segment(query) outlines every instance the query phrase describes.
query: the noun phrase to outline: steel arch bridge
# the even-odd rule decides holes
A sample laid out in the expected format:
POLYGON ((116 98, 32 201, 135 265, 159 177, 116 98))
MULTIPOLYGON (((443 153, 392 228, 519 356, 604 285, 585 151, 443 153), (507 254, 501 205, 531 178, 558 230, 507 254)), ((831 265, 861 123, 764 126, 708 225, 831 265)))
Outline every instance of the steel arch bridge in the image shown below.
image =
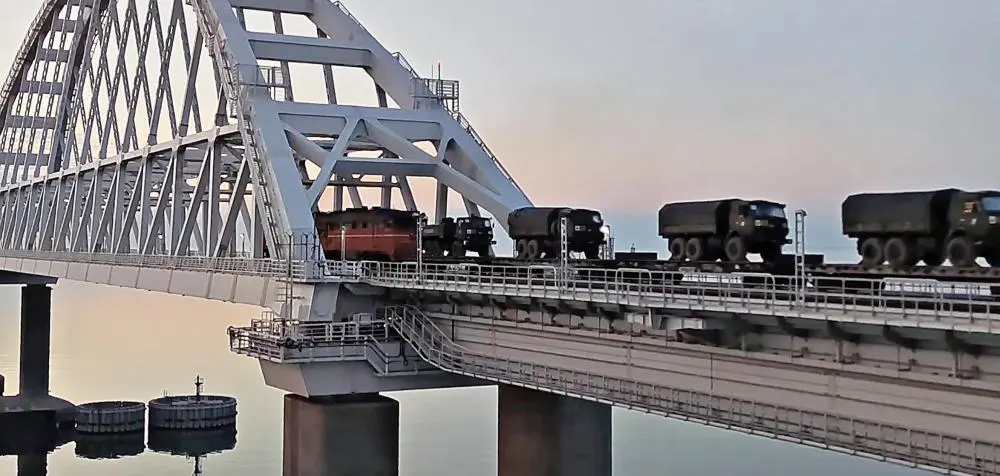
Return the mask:
POLYGON ((391 207, 395 193, 405 209, 419 210, 410 183, 415 176, 436 180, 435 221, 447 212, 449 189, 461 196, 468 214, 500 217, 531 202, 458 109, 458 81, 420 77, 400 53, 391 53, 339 2, 324 0, 46 0, 33 22, 0 94, 3 122, 0 143, 0 249, 14 251, 225 257, 239 255, 261 257, 265 246, 279 256, 299 253, 281 244, 315 242, 314 212, 323 198, 332 195, 332 209, 343 209, 345 193, 353 206, 365 206, 360 188, 380 188, 378 206, 391 207), (364 71, 374 83, 373 106, 347 105, 338 100, 341 67, 364 71), (318 101, 295 100, 319 90, 318 101), (305 31, 285 32, 292 25, 309 24, 305 31))

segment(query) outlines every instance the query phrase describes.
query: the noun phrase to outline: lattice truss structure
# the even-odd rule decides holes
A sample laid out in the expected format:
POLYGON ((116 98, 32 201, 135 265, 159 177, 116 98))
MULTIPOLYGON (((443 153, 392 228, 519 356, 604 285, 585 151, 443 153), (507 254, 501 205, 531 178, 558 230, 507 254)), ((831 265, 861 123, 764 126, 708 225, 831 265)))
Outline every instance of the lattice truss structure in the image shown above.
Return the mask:
POLYGON ((434 219, 446 214, 449 188, 462 197, 468 214, 479 215, 481 206, 504 227, 507 212, 531 203, 458 109, 458 82, 419 76, 399 53, 389 53, 340 3, 323 0, 64 0, 46 2, 35 19, 0 94, 3 128, 0 132, 0 245, 9 250, 227 256, 290 249, 282 244, 315 241, 314 210, 343 208, 345 192, 352 206, 374 205, 419 210, 409 179, 426 176, 435 180, 434 219), (342 85, 334 73, 348 67, 367 74, 374 105, 346 105, 337 100, 342 85), (265 18, 264 28, 254 27, 247 17, 265 18), (296 74, 311 67, 318 74, 301 78, 296 74), (363 203, 372 187, 378 203, 363 203), (303 30, 286 33, 291 23, 303 30), (294 100, 309 93, 311 101, 294 100))

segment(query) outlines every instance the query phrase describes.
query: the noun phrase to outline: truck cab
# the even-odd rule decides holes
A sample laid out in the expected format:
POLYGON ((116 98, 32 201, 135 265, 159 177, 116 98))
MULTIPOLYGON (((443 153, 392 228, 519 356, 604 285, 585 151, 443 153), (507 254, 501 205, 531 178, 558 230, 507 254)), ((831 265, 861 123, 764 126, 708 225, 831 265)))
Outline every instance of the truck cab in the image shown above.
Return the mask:
POLYGON ((762 200, 755 200, 747 201, 739 200, 731 205, 729 219, 730 237, 723 242, 723 253, 731 261, 742 261, 747 253, 757 253, 761 255, 763 260, 769 262, 775 260, 780 254, 782 245, 792 242, 788 237, 788 222, 785 212, 786 205, 779 203, 762 200))
POLYGON ((490 245, 495 244, 492 220, 488 218, 471 216, 458 218, 455 223, 455 241, 451 249, 452 255, 460 256, 464 256, 466 251, 471 251, 476 252, 481 256, 488 256, 490 245))
POLYGON ((758 200, 746 202, 737 208, 737 219, 741 216, 745 218, 741 233, 747 237, 760 238, 755 241, 780 241, 785 244, 792 242, 787 238, 788 232, 788 222, 785 211, 786 205, 767 201, 758 200))
POLYGON ((1000 266, 1000 191, 959 192, 953 197, 948 216, 949 226, 951 236, 947 243, 945 256, 955 265, 964 266, 972 265, 977 256, 983 256, 991 266, 1000 266))

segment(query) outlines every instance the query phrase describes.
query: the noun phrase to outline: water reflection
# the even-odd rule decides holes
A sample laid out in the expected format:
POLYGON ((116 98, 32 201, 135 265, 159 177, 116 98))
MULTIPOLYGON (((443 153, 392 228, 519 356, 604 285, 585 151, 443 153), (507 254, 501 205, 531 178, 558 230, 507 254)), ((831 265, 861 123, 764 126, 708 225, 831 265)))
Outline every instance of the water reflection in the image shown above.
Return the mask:
POLYGON ((35 418, 25 418, 16 425, 6 426, 7 430, 0 436, 0 456, 5 456, 35 454, 45 454, 73 440, 75 432, 71 430, 58 429, 52 424, 48 424, 55 419, 35 418))
POLYGON ((44 418, 45 412, 40 415, 34 415, 30 418, 21 418, 18 426, 7 426, 10 431, 5 431, 0 440, 0 456, 17 455, 17 476, 43 476, 47 474, 48 454, 63 445, 73 440, 74 434, 73 430, 57 429, 54 424, 54 413, 48 418, 44 418))
POLYGON ((42 419, 36 419, 31 424, 18 426, 16 432, 8 431, 0 441, 0 456, 16 456, 17 476, 46 476, 49 455, 68 442, 75 441, 75 453, 78 458, 96 460, 120 459, 137 456, 143 453, 147 446, 154 452, 195 459, 194 474, 201 474, 201 462, 204 457, 234 449, 237 443, 235 426, 218 429, 197 431, 160 430, 150 429, 147 442, 145 432, 117 434, 80 434, 72 430, 55 430, 42 419))
POLYGON ((137 456, 143 453, 146 448, 143 431, 121 434, 77 434, 75 441, 75 453, 77 457, 88 459, 117 459, 125 457, 137 456))
POLYGON ((221 453, 235 448, 237 443, 235 425, 225 428, 193 431, 183 430, 171 430, 149 429, 148 446, 151 451, 178 456, 195 457, 200 457, 215 453, 221 453))

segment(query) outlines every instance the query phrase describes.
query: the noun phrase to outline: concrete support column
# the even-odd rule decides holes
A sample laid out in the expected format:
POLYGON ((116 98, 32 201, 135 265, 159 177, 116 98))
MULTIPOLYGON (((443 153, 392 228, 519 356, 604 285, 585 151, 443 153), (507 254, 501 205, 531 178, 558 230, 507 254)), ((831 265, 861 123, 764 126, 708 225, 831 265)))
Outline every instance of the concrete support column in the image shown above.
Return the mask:
POLYGON ((498 476, 610 476, 612 471, 611 458, 611 406, 588 401, 514 386, 500 384, 498 391, 498 476))
POLYGON ((346 476, 350 475, 383 476, 397 476, 399 464, 399 405, 396 400, 376 394, 361 394, 348 396, 308 398, 290 394, 284 397, 284 425, 283 476, 346 476))
POLYGON ((38 454, 32 453, 17 456, 16 467, 17 465, 17 476, 47 476, 47 453, 38 454))
POLYGON ((34 397, 45 396, 49 394, 49 375, 51 312, 51 296, 52 288, 46 285, 38 284, 30 284, 23 287, 21 291, 20 368, 19 394, 23 397, 34 397))

